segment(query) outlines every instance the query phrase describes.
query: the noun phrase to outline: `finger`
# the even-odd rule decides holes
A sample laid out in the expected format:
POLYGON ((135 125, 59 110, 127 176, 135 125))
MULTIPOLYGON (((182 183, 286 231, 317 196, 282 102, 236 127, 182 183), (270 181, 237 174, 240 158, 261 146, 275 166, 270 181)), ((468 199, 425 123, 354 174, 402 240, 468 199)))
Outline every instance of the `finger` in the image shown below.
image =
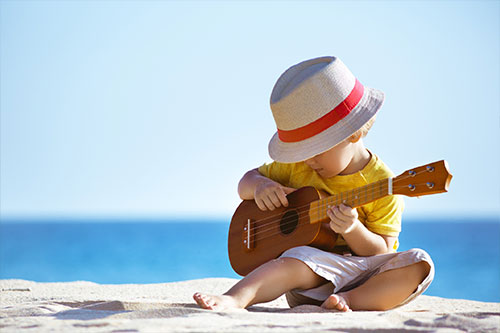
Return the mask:
POLYGON ((263 211, 267 211, 267 208, 264 202, 262 201, 264 200, 259 199, 255 199, 255 202, 260 210, 263 211))
POLYGON ((336 225, 332 222, 334 221, 330 221, 329 225, 331 229, 332 230, 336 233, 338 233, 338 231, 336 225))
POLYGON ((281 206, 282 204, 281 200, 279 196, 279 193, 281 192, 275 193, 277 192, 274 192, 269 195, 269 198, 275 208, 277 208, 281 206))
POLYGON ((271 210, 271 211, 275 209, 275 207, 271 200, 270 201, 269 197, 265 197, 264 199, 263 197, 263 201, 265 205, 267 208, 267 209, 271 210))
POLYGON ((336 221, 338 220, 331 220, 330 223, 330 227, 333 231, 337 233, 341 233, 343 229, 343 227, 336 221))
POLYGON ((334 206, 335 207, 331 207, 327 210, 327 214, 330 218, 332 220, 336 221, 340 219, 340 218, 338 217, 343 215, 339 212, 338 207, 334 206))
POLYGON ((332 219, 336 218, 335 215, 334 215, 331 207, 328 207, 327 212, 328 217, 330 217, 332 219))
POLYGON ((336 207, 332 207, 331 210, 334 216, 338 219, 342 221, 346 221, 349 220, 349 216, 347 216, 340 210, 339 206, 334 206, 336 207))
POLYGON ((283 205, 284 207, 288 207, 288 200, 286 196, 287 193, 285 188, 282 188, 277 194, 277 196, 282 206, 283 205))
POLYGON ((335 216, 332 209, 331 208, 327 210, 327 214, 329 218, 330 216, 330 222, 329 224, 331 229, 336 232, 338 233, 339 232, 342 230, 342 226, 340 222, 339 224, 339 219, 335 216))
POLYGON ((337 212, 336 216, 340 219, 346 222, 349 222, 358 217, 357 210, 345 205, 341 205, 336 207, 337 208, 336 212, 337 212))
POLYGON ((348 206, 344 204, 340 204, 342 205, 339 205, 339 210, 346 216, 355 217, 357 214, 357 210, 348 206))

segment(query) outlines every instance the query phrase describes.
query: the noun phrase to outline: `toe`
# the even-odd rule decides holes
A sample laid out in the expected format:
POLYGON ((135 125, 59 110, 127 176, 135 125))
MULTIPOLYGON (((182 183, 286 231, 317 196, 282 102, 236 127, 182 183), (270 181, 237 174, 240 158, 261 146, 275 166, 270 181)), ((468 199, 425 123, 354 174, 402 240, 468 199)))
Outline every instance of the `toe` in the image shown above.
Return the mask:
POLYGON ((216 301, 211 297, 204 297, 203 300, 207 309, 213 309, 216 305, 216 301))
POLYGON ((343 299, 343 298, 337 295, 333 294, 332 294, 325 300, 321 306, 322 307, 327 309, 336 310, 340 311, 345 312, 351 311, 349 307, 343 299))
POLYGON ((337 295, 331 295, 322 303, 321 307, 329 309, 335 309, 338 303, 338 298, 335 296, 337 295))
POLYGON ((340 303, 340 301, 337 307, 338 310, 343 312, 347 312, 349 309, 347 305, 343 303, 340 303))
POLYGON ((193 296, 194 299, 199 306, 205 309, 209 309, 210 308, 207 297, 204 295, 199 293, 195 293, 193 296))

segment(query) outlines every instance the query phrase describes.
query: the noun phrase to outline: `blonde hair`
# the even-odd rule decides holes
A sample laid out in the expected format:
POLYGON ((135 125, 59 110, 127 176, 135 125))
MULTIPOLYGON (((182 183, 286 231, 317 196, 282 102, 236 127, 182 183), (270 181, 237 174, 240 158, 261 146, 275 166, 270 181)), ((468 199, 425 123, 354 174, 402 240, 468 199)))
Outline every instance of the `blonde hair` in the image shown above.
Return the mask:
POLYGON ((363 126, 349 137, 348 140, 354 143, 355 142, 356 142, 360 139, 366 136, 373 125, 375 121, 376 115, 375 115, 367 121, 363 126))

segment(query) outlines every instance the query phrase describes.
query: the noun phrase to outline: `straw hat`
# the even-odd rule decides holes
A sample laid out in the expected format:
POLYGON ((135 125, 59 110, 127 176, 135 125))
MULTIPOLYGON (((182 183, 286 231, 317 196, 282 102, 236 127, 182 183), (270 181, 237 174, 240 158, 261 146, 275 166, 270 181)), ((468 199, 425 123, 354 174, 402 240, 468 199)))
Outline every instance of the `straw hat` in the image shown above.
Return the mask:
POLYGON ((369 120, 374 116, 383 103, 384 95, 381 91, 363 86, 354 76, 339 58, 333 57, 321 57, 302 62, 286 70, 278 79, 271 94, 271 108, 278 129, 270 141, 269 146, 269 154, 275 161, 287 163, 303 161, 328 150, 345 140, 358 130, 369 120))

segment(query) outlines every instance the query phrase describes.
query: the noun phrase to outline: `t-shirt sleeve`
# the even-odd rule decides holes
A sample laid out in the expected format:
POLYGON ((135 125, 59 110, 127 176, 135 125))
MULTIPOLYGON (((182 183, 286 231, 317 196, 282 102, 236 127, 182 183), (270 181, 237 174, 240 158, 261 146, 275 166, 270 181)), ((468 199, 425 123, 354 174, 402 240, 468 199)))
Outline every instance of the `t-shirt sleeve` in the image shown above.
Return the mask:
POLYGON ((374 202, 374 208, 367 216, 365 224, 369 230, 378 234, 389 236, 397 237, 401 229, 401 221, 404 208, 404 202, 402 197, 397 195, 391 195, 380 199, 374 202))
POLYGON ((266 163, 259 167, 258 170, 262 175, 271 179, 279 183, 284 186, 289 186, 289 184, 291 173, 291 165, 283 163, 275 162, 270 163, 266 163))

